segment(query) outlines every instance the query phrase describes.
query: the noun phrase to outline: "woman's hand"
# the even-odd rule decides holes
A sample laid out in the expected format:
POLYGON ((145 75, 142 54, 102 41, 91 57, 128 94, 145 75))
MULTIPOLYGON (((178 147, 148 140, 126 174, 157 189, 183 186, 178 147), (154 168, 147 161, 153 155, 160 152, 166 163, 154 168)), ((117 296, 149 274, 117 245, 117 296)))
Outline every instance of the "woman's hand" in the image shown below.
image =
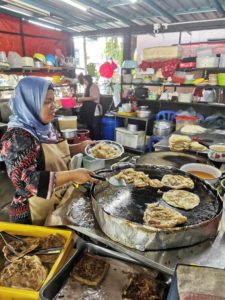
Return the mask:
POLYGON ((89 145, 95 144, 96 143, 95 139, 94 141, 90 140, 86 140, 78 144, 69 144, 70 153, 71 157, 74 155, 78 154, 79 153, 84 153, 86 146, 89 145))
POLYGON ((73 180, 71 181, 77 182, 75 183, 81 184, 89 182, 96 183, 98 180, 94 178, 91 177, 91 175, 95 175, 95 173, 87 169, 83 168, 79 168, 72 171, 73 172, 72 174, 73 180))
POLYGON ((80 152, 83 153, 84 153, 85 149, 87 145, 92 145, 96 144, 96 141, 94 140, 86 140, 82 142, 81 142, 79 146, 80 148, 80 152))

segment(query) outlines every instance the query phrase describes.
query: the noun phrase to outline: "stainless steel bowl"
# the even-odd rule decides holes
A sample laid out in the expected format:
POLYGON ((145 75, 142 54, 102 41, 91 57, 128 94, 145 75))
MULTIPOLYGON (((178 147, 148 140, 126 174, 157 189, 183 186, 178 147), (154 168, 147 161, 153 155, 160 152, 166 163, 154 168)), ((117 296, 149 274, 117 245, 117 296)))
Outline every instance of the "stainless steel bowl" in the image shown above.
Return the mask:
POLYGON ((77 130, 75 129, 65 129, 61 130, 62 135, 64 139, 71 139, 77 136, 77 130))
POLYGON ((151 111, 149 110, 137 110, 136 113, 137 113, 137 117, 142 118, 149 118, 149 117, 151 113, 151 111))

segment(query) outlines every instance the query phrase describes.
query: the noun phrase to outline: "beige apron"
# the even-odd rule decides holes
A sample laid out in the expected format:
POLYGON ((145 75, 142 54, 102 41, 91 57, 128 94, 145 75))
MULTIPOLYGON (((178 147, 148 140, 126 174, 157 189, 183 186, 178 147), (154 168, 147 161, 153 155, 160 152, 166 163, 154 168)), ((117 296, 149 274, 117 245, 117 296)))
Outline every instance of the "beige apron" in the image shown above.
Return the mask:
MULTIPOLYGON (((48 215, 53 211, 55 207, 60 201, 66 192, 69 185, 64 185, 66 186, 61 186, 56 188, 51 198, 50 199, 46 199, 36 196, 29 198, 29 205, 32 219, 32 223, 36 225, 43 225, 48 215)), ((42 143, 42 148, 44 156, 45 164, 45 170, 54 172, 67 170, 71 159, 70 155, 69 146, 66 140, 61 141, 55 144, 48 144, 42 143)))

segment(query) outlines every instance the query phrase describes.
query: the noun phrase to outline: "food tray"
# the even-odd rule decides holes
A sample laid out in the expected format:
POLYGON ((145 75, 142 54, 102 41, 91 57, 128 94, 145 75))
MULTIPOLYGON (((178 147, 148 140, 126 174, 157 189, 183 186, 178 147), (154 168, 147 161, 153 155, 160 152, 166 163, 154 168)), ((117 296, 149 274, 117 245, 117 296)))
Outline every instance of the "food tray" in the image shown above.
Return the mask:
POLYGON ((110 160, 115 159, 119 157, 124 153, 124 149, 122 145, 116 142, 109 140, 100 140, 95 143, 97 144, 90 144, 86 146, 85 150, 85 154, 92 158, 100 160, 110 160), (109 145, 111 145, 118 150, 118 155, 112 158, 97 158, 92 155, 92 148, 101 143, 105 143, 109 145))
POLYGON ((136 112, 122 112, 118 111, 117 114, 123 116, 132 117, 136 117, 137 113, 136 115, 136 112))
MULTIPOLYGON (((46 279, 42 286, 44 286, 52 277, 64 264, 68 257, 73 245, 73 232, 69 230, 63 230, 55 228, 49 228, 42 226, 26 225, 20 224, 16 224, 4 222, 0 222, 0 231, 5 231, 12 234, 17 235, 23 236, 42 237, 47 237, 48 235, 58 233, 66 238, 66 242, 61 252, 55 262, 53 266, 48 274, 46 279)), ((39 299, 39 295, 38 291, 28 290, 24 289, 12 288, 0 286, 0 300, 17 299, 25 300, 27 299, 31 300, 32 299, 39 299)))
POLYGON ((78 249, 74 255, 56 275, 49 281, 47 285, 40 290, 40 300, 61 299, 66 300, 71 298, 71 294, 74 300, 89 299, 95 300, 102 299, 100 300, 111 299, 122 299, 122 291, 128 282, 129 280, 129 273, 145 272, 160 281, 165 286, 164 299, 165 299, 171 278, 168 276, 155 270, 149 268, 129 257, 123 254, 88 243, 82 242, 77 247, 78 249), (99 287, 88 287, 87 285, 83 285, 74 280, 69 275, 75 264, 86 251, 99 256, 104 256, 106 261, 110 263, 110 268, 105 278, 99 287))

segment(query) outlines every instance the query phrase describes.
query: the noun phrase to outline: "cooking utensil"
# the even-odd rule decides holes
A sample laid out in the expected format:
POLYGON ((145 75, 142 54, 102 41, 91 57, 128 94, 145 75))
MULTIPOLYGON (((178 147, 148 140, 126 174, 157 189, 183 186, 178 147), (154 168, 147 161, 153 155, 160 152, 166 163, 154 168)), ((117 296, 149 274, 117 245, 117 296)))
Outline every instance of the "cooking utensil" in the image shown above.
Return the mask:
POLYGON ((151 111, 149 110, 137 110, 136 113, 137 113, 137 117, 142 118, 149 118, 150 114, 151 116, 151 111))
POLYGON ((192 141, 205 142, 213 142, 213 140, 204 138, 196 137, 192 137, 191 139, 192 141))
MULTIPOLYGON (((124 186, 122 194, 119 187, 108 186, 105 184, 96 184, 92 190, 92 202, 95 215, 100 226, 104 233, 113 240, 129 247, 137 249, 142 251, 147 250, 167 249, 177 247, 189 246, 206 240, 215 236, 222 216, 223 207, 222 202, 215 189, 208 184, 196 177, 191 175, 187 175, 194 181, 194 188, 191 192, 199 196, 200 202, 198 206, 191 210, 187 211, 180 209, 175 209, 187 217, 187 222, 182 226, 161 230, 153 227, 143 226, 143 216, 147 203, 162 202, 162 195, 155 189, 149 187, 141 188, 136 188, 131 185, 124 186)), ((151 178, 161 180, 165 174, 187 176, 186 173, 176 168, 153 165, 135 165, 135 171, 142 171, 151 178)), ((115 171, 113 175, 118 174, 115 171)))
POLYGON ((158 120, 154 122, 153 131, 153 135, 158 137, 162 137, 167 136, 172 132, 172 123, 164 120, 158 120))
POLYGON ((144 164, 144 165, 148 164, 152 165, 157 161, 158 166, 159 165, 168 166, 179 168, 183 165, 189 163, 197 163, 210 164, 207 158, 201 155, 179 152, 167 151, 157 151, 155 152, 147 153, 141 156, 137 161, 138 164, 144 164))
POLYGON ((116 186, 126 186, 126 183, 124 179, 118 179, 114 176, 108 178, 102 175, 91 175, 91 177, 102 181, 108 181, 111 185, 116 186))
POLYGON ((215 178, 211 179, 205 179, 205 181, 212 185, 214 185, 218 182, 220 177, 222 176, 222 172, 218 169, 216 167, 205 164, 195 163, 189 163, 187 164, 183 164, 185 165, 181 166, 180 170, 193 174, 191 172, 195 171, 202 172, 212 175, 215 178))
POLYGON ((53 247, 42 249, 37 249, 36 251, 36 249, 33 251, 27 254, 32 255, 41 255, 45 254, 43 255, 57 254, 61 252, 63 248, 62 246, 58 247, 53 247))
POLYGON ((1 237, 6 246, 8 247, 13 254, 19 257, 20 256, 19 253, 16 252, 13 247, 9 242, 11 239, 11 241, 14 240, 19 241, 22 245, 26 245, 27 243, 23 239, 16 236, 10 234, 4 231, 1 231, 0 234, 1 237))
POLYGON ((85 155, 86 153, 89 157, 100 160, 110 160, 115 159, 119 157, 124 153, 124 149, 122 145, 116 142, 109 140, 99 140, 93 145, 90 144, 86 146, 85 151, 85 155), (118 150, 118 155, 112 158, 102 158, 94 157, 92 153, 92 148, 99 144, 107 144, 111 146, 112 146, 118 150))

